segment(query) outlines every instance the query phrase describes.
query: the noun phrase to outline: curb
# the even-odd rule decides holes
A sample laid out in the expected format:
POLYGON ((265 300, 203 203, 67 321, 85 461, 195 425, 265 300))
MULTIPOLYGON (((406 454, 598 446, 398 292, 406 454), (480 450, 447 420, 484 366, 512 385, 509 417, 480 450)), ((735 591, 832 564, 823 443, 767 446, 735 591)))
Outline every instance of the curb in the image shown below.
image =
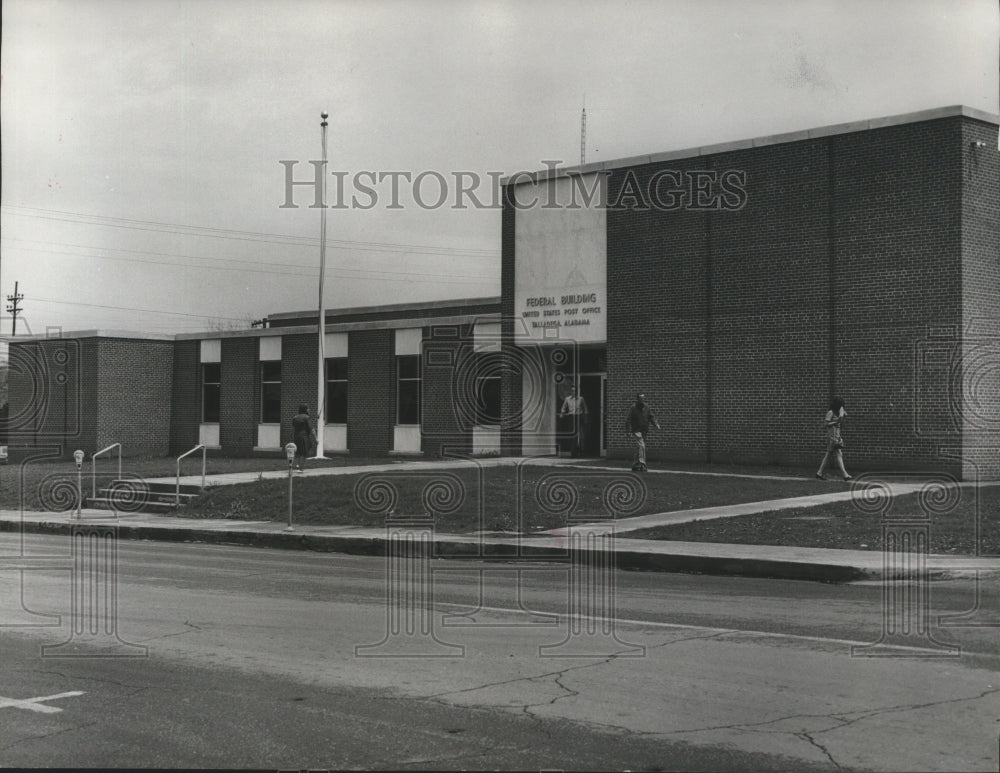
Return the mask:
MULTIPOLYGON (((615 551, 615 565, 622 570, 716 575, 842 583, 866 579, 881 579, 883 572, 850 565, 729 556, 709 556, 619 549, 615 551)), ((385 556, 388 540, 380 537, 303 534, 294 532, 215 531, 193 528, 167 528, 116 523, 119 536, 126 539, 171 542, 182 542, 341 553, 354 555, 385 556)), ((513 560, 521 558, 549 559, 567 561, 573 554, 594 556, 594 565, 599 564, 603 551, 585 550, 519 543, 515 540, 484 542, 439 538, 434 539, 434 558, 513 560)), ((19 532, 44 535, 69 534, 78 523, 59 521, 22 521, 0 520, 0 532, 19 532)))

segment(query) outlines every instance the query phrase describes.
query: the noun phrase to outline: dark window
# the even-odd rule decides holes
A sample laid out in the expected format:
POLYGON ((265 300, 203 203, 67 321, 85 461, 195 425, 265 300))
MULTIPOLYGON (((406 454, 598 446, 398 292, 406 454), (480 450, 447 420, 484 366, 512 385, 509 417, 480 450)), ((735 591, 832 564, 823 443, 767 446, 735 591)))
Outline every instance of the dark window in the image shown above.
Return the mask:
POLYGON ((477 356, 475 384, 476 394, 476 425, 496 425, 501 423, 500 399, 501 391, 501 358, 499 353, 484 353, 477 356))
POLYGON ((397 356, 397 424, 404 425, 419 425, 421 420, 421 359, 420 355, 397 356))
POLYGON ((281 361, 262 361, 261 366, 261 423, 280 423, 281 419, 281 361))
POLYGON ((343 424, 347 422, 348 384, 348 358, 330 358, 326 360, 326 404, 325 423, 343 424))
POLYGON ((218 423, 220 419, 221 385, 221 365, 217 363, 202 363, 202 422, 209 423, 218 423))

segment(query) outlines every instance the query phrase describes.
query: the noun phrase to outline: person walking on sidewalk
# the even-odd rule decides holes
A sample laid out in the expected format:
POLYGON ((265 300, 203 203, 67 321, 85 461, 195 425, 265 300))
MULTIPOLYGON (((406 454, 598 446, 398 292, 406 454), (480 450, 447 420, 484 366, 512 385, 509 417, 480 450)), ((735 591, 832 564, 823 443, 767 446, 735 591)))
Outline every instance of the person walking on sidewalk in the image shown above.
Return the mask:
POLYGON ((577 394, 576 386, 570 386, 570 394, 565 398, 558 418, 570 417, 573 423, 571 430, 572 436, 571 456, 575 458, 583 453, 588 417, 588 411, 585 399, 577 394))
POLYGON ((292 426, 296 448, 295 457, 295 470, 300 473, 304 472, 304 462, 312 447, 315 437, 315 432, 312 427, 308 407, 304 404, 300 404, 296 415, 292 418, 292 426))
POLYGON ((824 480, 824 471, 828 463, 832 460, 836 465, 844 480, 849 482, 852 478, 845 469, 843 454, 844 442, 841 429, 842 422, 847 416, 843 400, 835 396, 831 401, 830 407, 825 416, 824 421, 827 432, 827 448, 815 477, 824 480))
POLYGON ((634 456, 633 471, 647 471, 645 438, 648 432, 650 423, 658 429, 661 428, 646 402, 644 394, 640 391, 636 396, 635 403, 631 406, 625 422, 625 431, 634 444, 634 456))

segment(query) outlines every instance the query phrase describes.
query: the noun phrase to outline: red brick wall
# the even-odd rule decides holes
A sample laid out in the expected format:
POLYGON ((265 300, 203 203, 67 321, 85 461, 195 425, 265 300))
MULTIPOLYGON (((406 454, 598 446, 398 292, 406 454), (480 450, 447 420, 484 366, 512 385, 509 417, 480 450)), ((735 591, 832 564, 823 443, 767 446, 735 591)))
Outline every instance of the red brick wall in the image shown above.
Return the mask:
MULTIPOLYGON (((641 186, 658 170, 740 170, 746 173, 746 204, 737 211, 610 209, 608 213, 608 323, 609 453, 618 457, 631 453, 619 426, 637 388, 643 389, 665 429, 650 436, 652 458, 817 465, 824 446, 821 419, 832 393, 846 400, 851 421, 847 427, 849 468, 933 469, 959 471, 958 463, 941 457, 940 442, 921 431, 921 421, 936 431, 955 420, 944 383, 917 372, 918 353, 929 329, 959 326, 972 315, 998 317, 996 127, 959 117, 941 119, 614 170, 609 179, 609 201, 614 201, 629 173, 641 186), (987 142, 985 161, 968 153, 971 139, 987 142)), ((513 313, 514 210, 507 208, 503 220, 502 312, 513 313)), ((504 398, 510 411, 520 405, 519 391, 504 398)))
POLYGON ((170 437, 173 363, 173 342, 131 339, 99 338, 97 342, 98 368, 98 392, 95 404, 98 410, 96 443, 100 450, 114 443, 122 443, 122 456, 162 456, 168 454, 170 437))
POLYGON ((315 420, 318 414, 318 384, 317 379, 318 343, 316 334, 282 336, 282 429, 281 434, 282 446, 293 441, 292 418, 297 413, 299 404, 306 404, 315 426, 315 420))
POLYGON ((348 409, 348 448, 353 455, 385 455, 392 449, 396 410, 395 405, 396 382, 395 347, 394 331, 390 329, 355 331, 349 333, 349 363, 348 377, 351 391, 348 409))
POLYGON ((75 449, 83 450, 88 457, 114 443, 122 443, 122 456, 160 456, 168 453, 171 424, 173 371, 173 341, 91 337, 82 339, 55 339, 14 344, 11 348, 11 413, 17 423, 11 435, 10 446, 61 444, 63 457, 70 458, 75 449))
POLYGON ((471 452, 471 425, 460 420, 469 414, 460 408, 458 401, 463 399, 456 380, 456 375, 464 357, 470 353, 474 344, 471 325, 447 325, 424 329, 423 380, 422 448, 425 454, 441 456, 447 453, 466 454, 471 452))
POLYGON ((174 343, 172 403, 173 407, 170 426, 170 455, 178 455, 184 453, 198 444, 202 405, 200 351, 200 342, 196 340, 181 340, 174 343))
MULTIPOLYGON (((859 466, 898 469, 902 466, 956 470, 954 464, 940 459, 936 441, 916 429, 915 418, 919 393, 916 366, 919 348, 930 327, 954 326, 961 322, 961 273, 960 228, 961 217, 960 118, 951 118, 836 137, 833 146, 835 164, 836 338, 836 387, 848 404, 850 422, 845 429, 851 457, 859 466)), ((921 423, 948 411, 946 399, 925 413, 921 423)))
POLYGON ((260 416, 260 399, 258 354, 259 350, 258 337, 241 338, 221 338, 221 371, 220 444, 223 455, 238 456, 251 455, 257 440, 257 427, 260 416))
POLYGON ((753 461, 796 465, 816 454, 821 419, 829 397, 830 356, 828 144, 823 139, 720 155, 713 159, 718 170, 739 169, 747 173, 748 201, 740 211, 708 214, 710 282, 710 370, 711 386, 710 445, 712 461, 753 461))
MULTIPOLYGON (((348 447, 353 454, 388 454, 392 449, 396 410, 396 374, 394 329, 350 332, 348 431, 348 447)), ((222 398, 220 422, 220 443, 224 455, 248 455, 253 452, 260 408, 258 337, 222 338, 222 398)), ((291 420, 301 402, 306 404, 315 418, 317 398, 316 338, 314 334, 282 335, 282 445, 292 439, 291 420)), ((437 368, 425 374, 423 389, 424 452, 437 455, 443 446, 457 450, 470 449, 471 431, 459 427, 455 419, 452 378, 453 370, 437 368)), ((171 442, 180 453, 197 443, 201 403, 198 341, 180 341, 173 356, 174 413, 171 422, 171 442)), ((461 346, 467 348, 472 345, 471 326, 448 326, 461 330, 461 346)))
MULTIPOLYGON (((705 258, 709 246, 705 211, 664 211, 652 209, 648 211, 608 211, 608 241, 607 365, 608 371, 608 454, 627 457, 632 452, 624 433, 624 419, 637 391, 643 390, 664 430, 650 432, 650 454, 670 458, 704 460, 708 452, 708 322, 707 287, 709 266, 705 258)), ((648 165, 634 170, 643 190, 658 166, 648 165)), ((704 167, 695 160, 666 166, 682 171, 704 167)), ((609 182, 610 199, 616 196, 622 180, 613 176, 609 182)))
POLYGON ((967 458, 966 477, 978 475, 1000 480, 1000 156, 997 126, 971 120, 963 123, 960 145, 963 188, 962 204, 963 310, 962 328, 963 334, 961 391, 968 401, 963 418, 962 445, 967 458))
MULTIPOLYGON (((502 348, 505 361, 512 363, 519 361, 514 345, 515 253, 515 221, 516 211, 512 203, 513 188, 505 187, 501 224, 501 324, 502 348)), ((517 455, 521 453, 522 434, 521 430, 523 375, 514 367, 504 369, 501 385, 501 409, 503 420, 501 427, 501 452, 506 455, 517 455)))
POLYGON ((95 405, 95 347, 91 339, 52 339, 32 342, 10 342, 8 394, 10 404, 8 442, 13 454, 17 448, 45 446, 54 447, 63 458, 71 458, 74 450, 80 449, 89 455, 94 449, 94 412, 89 407, 95 405))

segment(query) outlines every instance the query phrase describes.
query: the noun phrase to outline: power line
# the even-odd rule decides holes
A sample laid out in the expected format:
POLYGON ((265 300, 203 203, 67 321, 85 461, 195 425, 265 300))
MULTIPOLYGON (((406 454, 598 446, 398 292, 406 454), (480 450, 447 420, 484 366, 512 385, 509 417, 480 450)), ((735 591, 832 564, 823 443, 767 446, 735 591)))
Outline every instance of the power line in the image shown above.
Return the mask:
POLYGON ((235 321, 244 321, 243 318, 226 317, 214 314, 196 314, 127 307, 85 303, 54 299, 38 298, 33 297, 32 300, 37 302, 88 307, 122 311, 128 311, 187 317, 206 319, 214 318, 235 321))
MULTIPOLYGON (((231 229, 224 229, 93 215, 56 210, 2 205, 4 209, 21 216, 147 231, 173 233, 183 235, 230 239, 242 241, 278 243, 299 246, 318 246, 318 238, 231 229)), ((351 249, 365 251, 395 252, 462 256, 480 259, 494 259, 499 257, 499 251, 479 248, 453 248, 418 244, 339 240, 327 239, 327 246, 337 249, 351 249)))
MULTIPOLYGON (((139 260, 109 255, 90 255, 74 252, 27 247, 13 246, 14 249, 46 253, 47 254, 111 260, 149 265, 161 265, 195 269, 226 270, 237 270, 241 272, 261 273, 288 276, 313 276, 315 271, 303 272, 242 267, 217 266, 146 260, 139 260)), ((82 249, 121 252, 132 254, 184 258, 201 261, 213 261, 229 263, 261 265, 258 261, 236 259, 214 258, 180 254, 144 251, 34 240, 25 240, 5 238, 0 241, 24 243, 51 244, 82 249)), ((468 282, 456 281, 454 277, 474 279, 473 275, 455 274, 438 274, 423 272, 381 271, 377 269, 360 269, 340 268, 339 272, 359 272, 397 277, 428 277, 428 279, 400 279, 396 281, 424 281, 436 283, 444 282, 454 284, 482 284, 493 280, 483 279, 468 282)), ((348 274, 334 273, 345 278, 365 279, 374 277, 354 276, 348 274)), ((285 265, 298 268, 312 268, 309 264, 291 263, 285 265)))

